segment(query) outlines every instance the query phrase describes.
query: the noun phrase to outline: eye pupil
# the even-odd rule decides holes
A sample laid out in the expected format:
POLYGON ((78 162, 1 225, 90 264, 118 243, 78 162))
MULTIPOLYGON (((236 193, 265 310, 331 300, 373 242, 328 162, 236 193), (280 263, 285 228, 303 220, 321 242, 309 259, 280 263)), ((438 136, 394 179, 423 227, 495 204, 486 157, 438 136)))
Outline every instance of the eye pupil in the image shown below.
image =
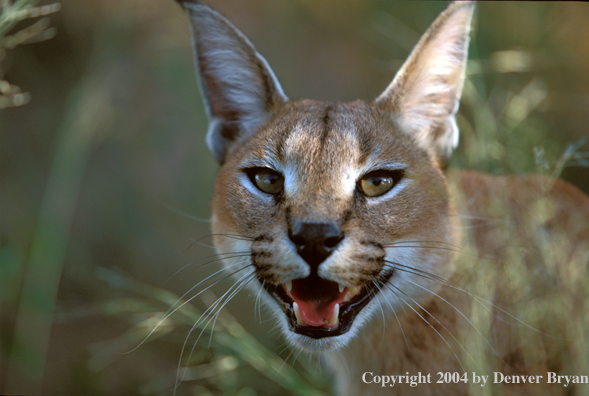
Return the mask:
POLYGON ((281 174, 274 170, 269 168, 258 167, 256 168, 249 168, 244 171, 254 185, 261 191, 268 194, 276 194, 280 193, 283 189, 284 182, 284 178, 281 174))
POLYGON ((358 185, 358 190, 368 197, 376 197, 384 194, 390 190, 400 181, 404 174, 403 170, 377 170, 367 174, 360 179, 358 185))

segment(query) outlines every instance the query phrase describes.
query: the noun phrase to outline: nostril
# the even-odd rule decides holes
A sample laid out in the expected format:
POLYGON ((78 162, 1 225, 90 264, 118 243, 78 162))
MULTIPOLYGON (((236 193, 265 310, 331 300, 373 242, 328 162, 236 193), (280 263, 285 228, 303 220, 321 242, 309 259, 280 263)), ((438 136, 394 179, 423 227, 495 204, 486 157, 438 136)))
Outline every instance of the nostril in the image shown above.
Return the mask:
POLYGON ((325 239, 324 244, 325 247, 330 249, 335 247, 342 241, 344 237, 343 232, 341 235, 329 237, 325 239))
POLYGON ((340 230, 336 223, 330 223, 296 222, 288 232, 288 236, 291 241, 296 247, 297 252, 311 267, 311 271, 316 271, 318 267, 335 249, 344 238, 344 234, 340 230))
POLYGON ((288 235, 289 239, 297 246, 301 247, 305 245, 305 238, 299 235, 295 235, 291 232, 289 230, 288 235))

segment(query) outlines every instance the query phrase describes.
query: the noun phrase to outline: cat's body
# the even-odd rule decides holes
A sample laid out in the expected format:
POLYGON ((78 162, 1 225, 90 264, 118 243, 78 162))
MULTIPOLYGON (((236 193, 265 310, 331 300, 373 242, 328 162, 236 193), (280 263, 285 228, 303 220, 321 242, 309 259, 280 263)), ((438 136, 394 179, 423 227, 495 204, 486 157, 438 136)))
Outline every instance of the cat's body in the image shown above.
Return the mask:
POLYGON ((337 395, 377 394, 428 395, 452 395, 483 394, 490 389, 492 394, 513 395, 541 395, 586 394, 589 384, 550 384, 547 376, 550 371, 558 375, 585 375, 586 355, 582 340, 561 338, 567 325, 580 325, 579 318, 583 311, 570 306, 552 306, 555 300, 562 299, 572 304, 586 293, 587 264, 589 259, 589 223, 583 220, 589 218, 589 199, 574 187, 561 181, 535 175, 495 177, 477 172, 449 171, 447 175, 453 199, 459 203, 456 213, 462 228, 462 241, 456 271, 447 278, 447 285, 435 290, 436 295, 419 302, 415 313, 407 308, 386 324, 386 332, 380 319, 347 347, 329 356, 330 364, 337 372, 337 395), (374 383, 374 376, 406 375, 431 374, 431 384, 383 386, 374 383), (493 384, 495 372, 508 376, 543 376, 538 383, 504 383, 493 384), (466 373, 469 383, 439 383, 439 373, 466 373), (473 383, 472 373, 489 375, 485 388, 473 383), (546 308, 541 315, 529 311, 546 308), (566 241, 556 240, 564 235, 568 236, 566 241), (369 384, 362 382, 362 376, 368 372, 365 377, 369 384), (505 268, 505 264, 512 264, 517 268, 505 268), (555 253, 553 249, 569 249, 555 253), (553 267, 555 259, 561 267, 553 267), (567 274, 577 279, 567 279, 567 274))
MULTIPOLYGON (((210 119, 208 144, 221 166, 215 187, 212 224, 218 253, 240 256, 223 262, 240 276, 236 289, 247 283, 261 293, 291 345, 326 359, 335 373, 339 394, 473 394, 480 385, 465 382, 436 384, 438 372, 491 374, 495 371, 508 375, 546 375, 546 371, 570 372, 578 360, 569 341, 551 337, 558 329, 536 309, 532 318, 524 315, 520 306, 548 298, 566 273, 583 277, 589 258, 589 199, 567 183, 537 176, 493 177, 471 172, 445 171, 446 165, 459 140, 455 117, 462 88, 473 4, 454 3, 431 25, 389 87, 373 102, 332 103, 309 100, 289 101, 265 60, 236 28, 210 8, 193 2, 183 2, 192 22, 198 67, 210 119), (405 375, 430 374, 433 384, 386 386, 363 382, 377 376, 405 375)), ((506 386, 504 394, 564 394, 569 388, 542 384, 506 386)), ((583 285, 569 288, 571 296, 578 295, 583 285)))

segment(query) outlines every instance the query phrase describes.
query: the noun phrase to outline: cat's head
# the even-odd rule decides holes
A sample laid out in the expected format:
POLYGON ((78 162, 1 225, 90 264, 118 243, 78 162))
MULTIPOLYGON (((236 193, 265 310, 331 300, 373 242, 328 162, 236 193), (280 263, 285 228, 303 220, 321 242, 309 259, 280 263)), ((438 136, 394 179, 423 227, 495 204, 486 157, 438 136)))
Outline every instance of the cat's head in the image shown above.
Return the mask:
POLYGON ((217 251, 226 257, 223 264, 233 267, 242 283, 248 281, 259 290, 280 321, 284 333, 292 344, 308 350, 327 350, 343 346, 375 315, 381 315, 381 310, 415 300, 428 293, 414 282, 416 276, 442 276, 450 270, 452 259, 450 244, 455 241, 452 210, 443 170, 459 140, 455 118, 463 83, 473 3, 452 3, 428 29, 392 82, 374 102, 333 103, 308 100, 289 101, 268 64, 244 35, 222 16, 207 6, 186 1, 184 6, 190 18, 201 85, 210 121, 207 143, 221 167, 216 180, 213 207, 213 229, 217 251))

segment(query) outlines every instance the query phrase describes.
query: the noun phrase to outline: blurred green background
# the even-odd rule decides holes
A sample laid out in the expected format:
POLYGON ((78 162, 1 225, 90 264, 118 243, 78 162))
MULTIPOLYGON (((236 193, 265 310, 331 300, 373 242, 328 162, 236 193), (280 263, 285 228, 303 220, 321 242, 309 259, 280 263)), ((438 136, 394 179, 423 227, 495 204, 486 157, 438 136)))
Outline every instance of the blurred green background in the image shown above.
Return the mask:
MULTIPOLYGON (((63 0, 59 11, 50 16, 55 38, 11 48, 4 32, 0 78, 30 93, 0 112, 0 394, 60 394, 133 395, 172 394, 186 335, 214 295, 219 296, 233 283, 225 280, 164 321, 145 344, 134 350, 178 297, 219 268, 216 264, 196 267, 212 260, 208 224, 216 166, 204 143, 207 122, 194 75, 188 23, 180 7, 171 0, 63 0)), ((460 114, 461 142, 451 166, 501 174, 536 172, 559 175, 589 194, 589 171, 582 157, 566 147, 588 151, 581 139, 589 135, 589 6, 585 3, 486 2, 479 4, 470 47, 470 60, 460 114)), ((386 87, 419 37, 446 4, 442 2, 396 2, 384 0, 208 0, 248 36, 272 66, 286 93, 293 99, 305 97, 343 101, 374 98, 386 87)), ((180 366, 189 367, 176 394, 276 395, 330 392, 329 376, 319 365, 286 349, 279 335, 270 334, 275 323, 262 311, 261 320, 254 306, 256 296, 243 291, 224 308, 212 338, 205 330, 191 357, 187 356, 200 330, 190 336, 180 366)), ((40 18, 30 18, 13 26, 7 35, 25 29, 40 18)))

